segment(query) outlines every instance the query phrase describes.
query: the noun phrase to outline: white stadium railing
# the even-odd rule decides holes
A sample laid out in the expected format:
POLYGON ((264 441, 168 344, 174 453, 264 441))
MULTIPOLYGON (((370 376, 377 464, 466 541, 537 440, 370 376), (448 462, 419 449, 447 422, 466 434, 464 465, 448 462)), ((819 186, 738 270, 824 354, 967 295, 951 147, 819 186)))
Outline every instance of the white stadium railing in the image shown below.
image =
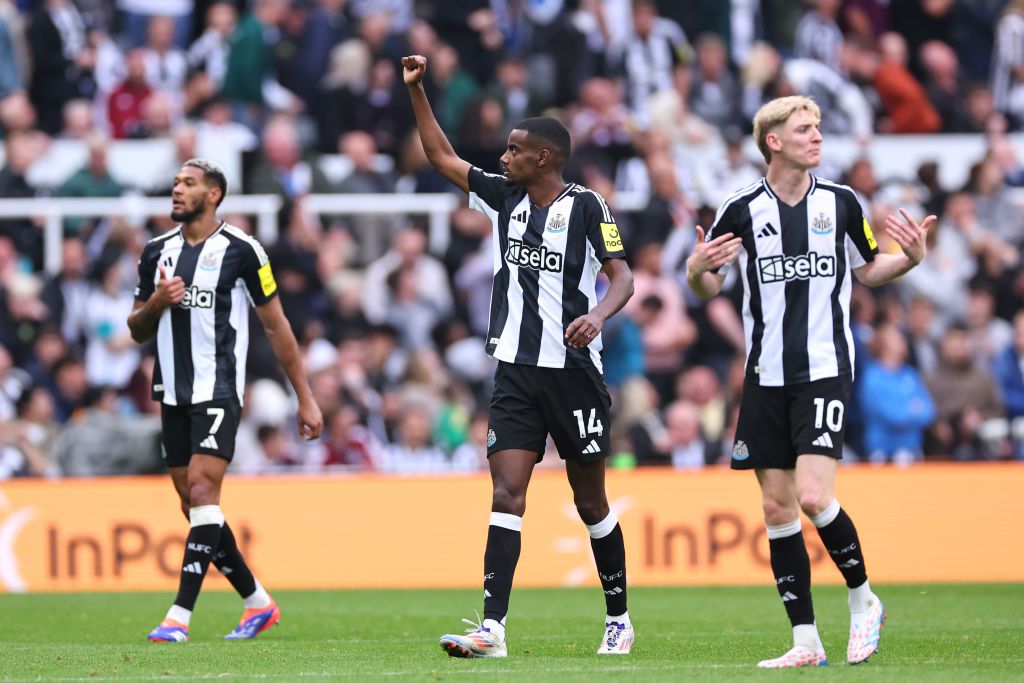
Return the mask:
MULTIPOLYGON (((148 217, 169 214, 170 198, 123 196, 116 198, 58 198, 0 199, 0 219, 37 217, 43 219, 44 241, 44 270, 50 274, 61 270, 63 220, 68 217, 127 217, 137 223, 148 217)), ((450 214, 460 203, 459 196, 451 194, 333 194, 329 195, 311 195, 306 198, 305 208, 314 212, 342 215, 363 214, 424 214, 428 216, 431 250, 438 254, 446 248, 450 233, 450 214)), ((238 213, 256 216, 256 234, 261 241, 270 244, 276 241, 278 233, 277 214, 282 205, 282 199, 275 195, 233 195, 226 198, 221 208, 222 213, 238 213)))

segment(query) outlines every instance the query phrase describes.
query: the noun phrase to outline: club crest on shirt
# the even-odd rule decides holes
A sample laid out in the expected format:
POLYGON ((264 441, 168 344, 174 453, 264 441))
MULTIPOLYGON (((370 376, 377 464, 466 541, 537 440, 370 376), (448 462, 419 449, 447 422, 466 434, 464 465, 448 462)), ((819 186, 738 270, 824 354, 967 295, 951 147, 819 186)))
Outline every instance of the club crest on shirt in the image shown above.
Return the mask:
POLYGON ((561 233, 565 231, 567 227, 567 217, 563 214, 556 214, 551 217, 546 227, 546 230, 551 233, 561 233))
POLYGON ((199 262, 199 268, 205 271, 214 271, 220 266, 220 260, 217 254, 211 252, 202 257, 199 262))
POLYGON ((832 219, 823 212, 818 214, 818 216, 813 219, 811 228, 813 233, 822 235, 832 233, 834 228, 832 219))

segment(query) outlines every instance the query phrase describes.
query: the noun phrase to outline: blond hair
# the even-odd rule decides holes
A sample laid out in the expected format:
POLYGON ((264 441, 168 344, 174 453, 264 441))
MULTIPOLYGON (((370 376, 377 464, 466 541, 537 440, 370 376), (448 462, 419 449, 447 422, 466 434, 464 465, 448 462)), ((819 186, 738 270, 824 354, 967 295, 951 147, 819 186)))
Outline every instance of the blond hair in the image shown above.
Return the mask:
POLYGON ((769 132, 778 126, 783 125, 796 111, 809 111, 820 123, 821 115, 820 107, 809 97, 805 96, 788 96, 771 100, 762 106, 755 115, 753 121, 753 136, 766 162, 771 163, 771 151, 767 145, 766 139, 769 132))

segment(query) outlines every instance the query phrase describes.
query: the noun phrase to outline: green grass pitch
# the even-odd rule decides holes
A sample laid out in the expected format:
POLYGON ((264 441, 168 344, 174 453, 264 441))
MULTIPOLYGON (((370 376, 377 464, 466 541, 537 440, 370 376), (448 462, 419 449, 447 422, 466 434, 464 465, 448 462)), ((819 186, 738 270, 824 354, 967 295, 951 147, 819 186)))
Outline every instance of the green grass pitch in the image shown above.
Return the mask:
POLYGON ((242 602, 233 594, 212 591, 201 596, 192 621, 192 641, 185 644, 151 644, 144 637, 163 615, 173 596, 167 593, 0 595, 0 681, 256 680, 269 681, 524 681, 733 681, 795 679, 879 681, 1024 681, 1024 585, 1001 585, 935 585, 875 587, 890 609, 880 651, 869 663, 851 668, 845 662, 847 614, 843 587, 819 587, 814 594, 818 621, 830 660, 828 669, 766 672, 753 667, 758 659, 781 654, 789 645, 789 625, 773 588, 635 588, 630 591, 630 612, 638 634, 634 652, 627 657, 599 657, 594 654, 602 631, 603 601, 598 589, 515 590, 509 624, 510 656, 504 660, 458 660, 448 658, 436 644, 441 633, 462 631, 460 619, 481 605, 479 591, 388 591, 276 592, 283 623, 250 642, 224 642, 220 638, 235 625, 242 602))

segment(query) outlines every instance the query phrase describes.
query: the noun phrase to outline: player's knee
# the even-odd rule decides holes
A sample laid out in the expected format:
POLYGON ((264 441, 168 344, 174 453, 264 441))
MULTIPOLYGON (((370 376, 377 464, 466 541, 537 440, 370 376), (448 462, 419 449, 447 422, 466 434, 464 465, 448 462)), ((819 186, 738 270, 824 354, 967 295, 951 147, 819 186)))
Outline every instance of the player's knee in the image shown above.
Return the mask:
POLYGON ((762 500, 763 512, 765 523, 770 526, 775 526, 789 522, 793 520, 795 511, 790 503, 789 505, 772 498, 766 498, 762 500))
POLYGON ((219 500, 219 493, 217 485, 210 479, 203 477, 199 477, 189 481, 189 499, 190 507, 194 507, 217 504, 219 500))
POLYGON ((610 510, 607 501, 603 499, 589 500, 584 500, 577 498, 575 501, 576 508, 581 519, 586 525, 593 525, 598 523, 605 519, 608 515, 610 510))
POLYGON ((799 498, 799 503, 801 508, 806 515, 810 517, 815 517, 821 514, 831 503, 832 497, 820 491, 811 490, 801 492, 799 498))
POLYGON ((190 501, 186 498, 182 496, 181 503, 181 509, 184 516, 189 520, 189 511, 191 507, 190 501))
POLYGON ((492 499, 492 511, 515 515, 520 517, 525 514, 526 500, 525 492, 513 491, 504 487, 496 486, 493 492, 492 499))

